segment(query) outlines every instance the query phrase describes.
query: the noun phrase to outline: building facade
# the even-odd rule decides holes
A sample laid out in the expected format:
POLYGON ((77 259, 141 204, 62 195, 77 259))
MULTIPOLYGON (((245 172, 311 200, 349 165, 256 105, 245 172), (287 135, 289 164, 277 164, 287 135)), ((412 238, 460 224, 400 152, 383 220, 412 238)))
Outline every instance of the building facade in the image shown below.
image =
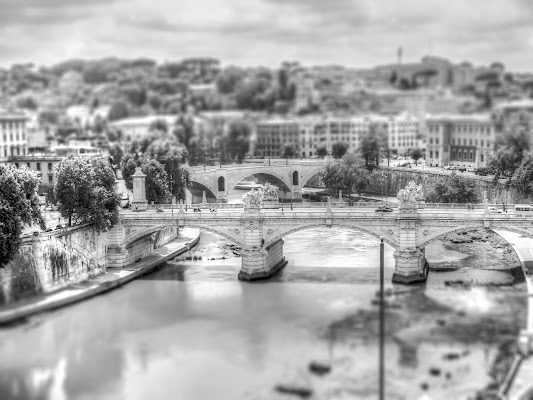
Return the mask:
POLYGON ((38 192, 41 195, 46 195, 48 200, 53 200, 53 190, 56 180, 55 168, 65 157, 54 155, 22 155, 20 156, 14 156, 9 158, 9 162, 19 168, 27 168, 36 172, 41 179, 41 184, 39 185, 38 192))
POLYGON ((443 115, 427 116, 425 126, 425 133, 427 137, 427 147, 426 156, 430 166, 445 166, 449 165, 471 167, 486 167, 489 156, 493 153, 496 134, 495 126, 489 114, 443 115))
POLYGON ((372 130, 376 132, 384 132, 388 139, 389 150, 393 153, 404 154, 418 146, 419 130, 419 120, 413 116, 406 114, 392 116, 370 115, 350 117, 318 117, 270 120, 262 121, 257 124, 257 139, 255 151, 256 156, 271 157, 283 157, 285 146, 292 146, 298 156, 305 158, 316 157, 319 147, 325 147, 328 154, 332 154, 334 143, 343 142, 348 145, 347 153, 353 153, 359 148, 362 138, 372 130))
POLYGON ((6 162, 9 157, 23 155, 27 154, 27 136, 26 127, 27 119, 26 114, 14 112, 7 112, 0 110, 0 162, 6 162))

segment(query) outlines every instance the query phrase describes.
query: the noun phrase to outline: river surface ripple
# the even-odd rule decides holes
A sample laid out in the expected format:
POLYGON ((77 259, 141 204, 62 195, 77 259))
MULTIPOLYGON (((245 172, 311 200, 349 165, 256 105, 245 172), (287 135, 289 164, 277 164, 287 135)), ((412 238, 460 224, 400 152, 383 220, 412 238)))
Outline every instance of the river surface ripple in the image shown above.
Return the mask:
MULTIPOLYGON (((57 311, 32 318, 25 324, 0 330, 0 399, 168 399, 267 400, 298 398, 276 392, 276 385, 294 385, 313 389, 312 399, 376 399, 378 366, 377 307, 371 303, 378 288, 379 270, 379 245, 376 239, 356 231, 344 229, 312 229, 290 235, 285 239, 284 250, 290 264, 269 281, 247 283, 236 280, 241 261, 228 246, 229 242, 214 234, 204 233, 193 251, 153 273, 112 292, 57 311), (313 360, 332 366, 331 373, 321 376, 312 374, 308 367, 313 360)), ((419 399, 427 393, 431 399, 468 399, 489 382, 489 372, 499 345, 510 338, 500 332, 481 338, 471 334, 468 321, 493 320, 507 316, 512 324, 524 314, 523 304, 515 299, 517 290, 479 287, 471 289, 443 286, 442 274, 434 280, 431 273, 426 285, 406 288, 391 300, 397 307, 387 311, 386 368, 387 399, 419 399)), ((428 260, 459 260, 465 255, 436 246, 427 250, 428 260)), ((394 266, 393 248, 385 246, 385 278, 388 289, 394 266)))

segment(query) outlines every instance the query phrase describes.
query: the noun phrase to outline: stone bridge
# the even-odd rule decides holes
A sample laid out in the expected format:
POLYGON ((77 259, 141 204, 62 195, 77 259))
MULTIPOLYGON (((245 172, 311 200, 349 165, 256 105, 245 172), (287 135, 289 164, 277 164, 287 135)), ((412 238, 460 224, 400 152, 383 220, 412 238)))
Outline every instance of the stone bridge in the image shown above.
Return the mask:
POLYGON ((249 207, 238 209, 224 209, 214 212, 185 210, 181 207, 174 210, 166 209, 162 212, 149 212, 121 211, 119 222, 110 233, 110 245, 122 250, 109 255, 109 266, 123 267, 127 256, 127 247, 135 241, 166 228, 195 227, 218 234, 242 247, 242 268, 239 274, 239 279, 250 280, 269 277, 286 263, 283 253, 283 238, 293 232, 314 228, 344 227, 359 230, 377 238, 381 238, 396 250, 394 254, 395 261, 394 282, 409 283, 425 280, 427 273, 425 247, 430 243, 451 232, 468 228, 487 228, 517 232, 533 237, 533 216, 526 213, 491 214, 487 209, 473 210, 461 209, 403 208, 387 213, 376 212, 372 209, 352 207, 334 208, 329 205, 325 208, 298 208, 293 210, 269 209, 257 207, 249 207))
MULTIPOLYGON (((145 176, 138 167, 133 177, 133 210, 121 210, 119 221, 109 233, 108 267, 125 267, 131 260, 129 252, 135 242, 151 236, 156 243, 156 234, 161 231, 176 232, 181 227, 195 227, 218 234, 241 246, 242 268, 239 274, 239 279, 250 280, 269 277, 287 263, 283 254, 283 238, 293 232, 313 228, 345 227, 359 230, 377 238, 381 238, 396 250, 394 254, 395 261, 394 282, 409 283, 426 280, 428 266, 425 256, 425 247, 430 243, 451 232, 468 228, 487 228, 517 232, 529 237, 533 236, 533 212, 490 213, 487 199, 481 209, 454 208, 446 209, 429 207, 415 200, 415 195, 420 197, 421 189, 412 183, 398 194, 400 200, 399 207, 391 212, 377 212, 373 209, 346 206, 342 202, 337 209, 328 201, 327 208, 299 207, 290 211, 271 207, 279 205, 276 200, 266 206, 249 202, 242 208, 222 208, 211 212, 207 210, 199 212, 184 209, 181 203, 174 213, 174 206, 154 212, 147 211, 147 204, 145 192, 145 176)), ((309 168, 306 176, 310 176, 313 170, 309 168)), ((510 204, 508 209, 515 210, 510 204)))
POLYGON ((301 199, 301 190, 307 182, 327 165, 327 162, 323 161, 310 162, 306 161, 292 161, 285 163, 260 164, 252 165, 246 164, 217 167, 207 167, 207 169, 200 167, 192 168, 191 175, 191 188, 205 191, 207 195, 215 198, 217 202, 226 202, 228 194, 235 186, 245 178, 254 175, 263 175, 273 178, 280 190, 280 195, 285 198, 297 200, 301 199))

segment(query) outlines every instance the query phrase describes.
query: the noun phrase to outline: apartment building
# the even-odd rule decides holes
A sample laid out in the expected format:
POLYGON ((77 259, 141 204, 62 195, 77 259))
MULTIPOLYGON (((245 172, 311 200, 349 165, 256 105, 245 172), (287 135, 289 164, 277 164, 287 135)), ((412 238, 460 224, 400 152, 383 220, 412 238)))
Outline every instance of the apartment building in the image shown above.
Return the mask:
POLYGON ((488 158, 493 152, 496 133, 490 114, 483 114, 453 115, 452 114, 427 116, 425 126, 425 133, 427 137, 427 147, 426 156, 430 166, 442 166, 451 165, 471 167, 486 167, 488 158))
POLYGON ((21 155, 19 156, 13 156, 9 158, 9 162, 19 168, 23 168, 25 167, 36 172, 41 179, 41 183, 38 189, 38 193, 42 195, 47 195, 48 199, 53 199, 53 189, 56 182, 55 167, 65 157, 56 155, 21 155))
POLYGON ((268 157, 282 157, 286 146, 291 145, 299 156, 307 158, 316 156, 318 148, 324 146, 329 154, 331 154, 334 143, 343 142, 348 144, 348 153, 354 153, 359 147, 362 139, 372 128, 377 132, 385 132, 388 136, 390 150, 394 153, 403 154, 418 146, 419 126, 418 119, 408 114, 393 116, 370 115, 349 117, 313 117, 289 119, 281 119, 261 121, 257 125, 257 132, 256 155, 268 157))
POLYGON ((7 162, 8 157, 21 155, 25 155, 27 152, 27 139, 26 124, 28 119, 24 113, 15 112, 11 112, 0 110, 0 162, 7 162))

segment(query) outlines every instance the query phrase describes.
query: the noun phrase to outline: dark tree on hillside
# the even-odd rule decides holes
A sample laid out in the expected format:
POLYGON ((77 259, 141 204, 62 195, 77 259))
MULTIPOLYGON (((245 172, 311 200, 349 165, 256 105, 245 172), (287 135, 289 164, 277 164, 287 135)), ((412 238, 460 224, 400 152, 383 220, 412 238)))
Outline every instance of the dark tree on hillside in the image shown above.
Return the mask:
POLYGON ((111 107, 108 114, 108 119, 111 121, 119 120, 120 119, 127 118, 129 115, 129 111, 128 107, 125 103, 121 102, 115 102, 111 107))
POLYGON ((243 163, 242 162, 248 152, 250 147, 251 129, 250 125, 244 121, 234 121, 230 123, 228 130, 228 135, 226 139, 226 151, 232 158, 236 158, 239 163, 243 163))
POLYGON ((371 169, 379 165, 380 155, 388 150, 388 146, 387 133, 384 128, 376 124, 371 124, 369 130, 362 138, 359 150, 360 153, 364 159, 367 168, 371 169))

